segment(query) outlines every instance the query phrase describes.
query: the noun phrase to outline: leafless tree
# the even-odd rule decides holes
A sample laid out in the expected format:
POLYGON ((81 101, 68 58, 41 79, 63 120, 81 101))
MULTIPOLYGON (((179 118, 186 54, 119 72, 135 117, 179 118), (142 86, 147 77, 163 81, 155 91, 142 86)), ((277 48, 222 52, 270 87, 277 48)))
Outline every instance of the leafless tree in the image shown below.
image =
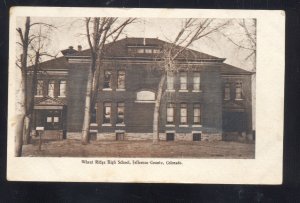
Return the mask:
POLYGON ((162 96, 164 92, 163 86, 166 80, 167 75, 177 73, 182 67, 178 66, 177 59, 180 58, 180 54, 189 49, 190 46, 197 41, 201 40, 203 38, 208 37, 214 33, 218 32, 225 28, 229 24, 229 20, 224 20, 218 21, 214 19, 191 19, 185 19, 182 27, 179 31, 175 36, 174 40, 170 41, 171 42, 165 44, 162 50, 162 61, 159 66, 161 69, 162 74, 158 86, 157 93, 154 110, 153 121, 153 143, 157 143, 159 140, 159 127, 160 109, 162 96))
POLYGON ((99 84, 99 79, 102 66, 103 58, 105 51, 105 45, 109 42, 115 42, 120 36, 123 32, 126 26, 127 26, 135 21, 135 18, 130 18, 122 19, 111 17, 97 17, 93 18, 85 18, 86 34, 90 50, 91 58, 91 62, 88 75, 86 94, 84 113, 84 118, 82 130, 82 144, 86 144, 89 143, 89 132, 91 116, 91 111, 95 105, 95 101, 97 97, 99 84))
POLYGON ((16 43, 21 46, 22 52, 20 61, 15 64, 19 67, 21 71, 21 75, 20 100, 21 101, 19 105, 21 110, 17 120, 17 124, 15 138, 15 156, 20 157, 22 154, 22 147, 23 143, 26 144, 29 142, 31 123, 31 117, 33 106, 35 85, 36 81, 36 77, 38 64, 40 60, 41 56, 46 55, 46 51, 41 51, 44 49, 46 34, 41 32, 41 27, 53 28, 55 27, 47 23, 39 22, 31 23, 30 17, 26 17, 25 25, 24 30, 19 27, 16 29, 20 39, 20 41, 16 43), (32 77, 31 78, 32 88, 29 93, 27 86, 28 82, 28 59, 33 59, 31 58, 35 58, 34 63, 34 68, 32 77), (40 26, 39 32, 35 32, 34 27, 40 26), (30 97, 28 96, 31 91, 30 97))

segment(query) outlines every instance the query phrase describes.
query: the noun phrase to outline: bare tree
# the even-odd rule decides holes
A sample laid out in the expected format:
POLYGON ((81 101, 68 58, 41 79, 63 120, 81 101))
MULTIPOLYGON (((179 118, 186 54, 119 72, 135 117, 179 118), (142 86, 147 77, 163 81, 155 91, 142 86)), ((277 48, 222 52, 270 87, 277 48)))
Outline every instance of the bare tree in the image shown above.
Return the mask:
POLYGON ((94 18, 85 18, 86 34, 91 53, 91 62, 88 75, 86 94, 84 113, 84 118, 82 130, 82 144, 86 144, 89 143, 89 132, 91 116, 91 111, 95 105, 95 101, 97 97, 99 84, 99 79, 102 66, 103 56, 105 52, 105 44, 109 42, 115 42, 120 36, 123 32, 125 27, 130 24, 134 22, 135 19, 133 18, 122 19, 110 17, 103 17, 101 18, 98 17, 94 18))
POLYGON ((256 55, 256 19, 236 19, 232 21, 232 26, 238 26, 234 29, 229 29, 231 30, 235 30, 235 34, 229 31, 229 33, 225 32, 220 33, 235 46, 237 47, 239 51, 241 51, 246 52, 246 56, 244 59, 245 61, 249 61, 249 60, 253 63, 253 67, 252 71, 255 71, 256 55))
POLYGON ((162 96, 164 92, 163 86, 165 82, 166 78, 168 74, 173 74, 179 71, 181 67, 178 66, 177 59, 180 58, 180 54, 187 50, 193 43, 203 38, 208 37, 214 33, 222 30, 229 24, 228 20, 217 21, 214 19, 193 19, 192 18, 184 20, 182 28, 180 29, 175 38, 175 39, 165 44, 162 50, 162 61, 159 66, 161 70, 162 74, 158 86, 157 93, 154 110, 153 121, 153 143, 157 143, 159 140, 159 127, 160 109, 162 96))
POLYGON ((21 75, 20 100, 20 104, 21 110, 18 118, 16 130, 15 147, 15 156, 20 157, 22 154, 22 147, 23 143, 26 144, 29 142, 31 122, 31 117, 33 106, 34 95, 34 91, 36 80, 36 76, 37 72, 36 68, 41 56, 46 55, 44 51, 40 51, 45 47, 43 42, 46 37, 42 34, 41 30, 41 26, 49 28, 53 28, 54 26, 41 22, 31 23, 30 17, 26 17, 25 26, 24 30, 20 27, 16 29, 18 33, 20 40, 17 44, 21 46, 22 52, 20 62, 15 64, 21 69, 21 75), (34 65, 34 69, 31 83, 33 85, 32 89, 28 92, 27 84, 28 82, 28 58, 32 58, 32 51, 35 59, 34 65), (40 32, 34 33, 31 34, 33 26, 37 26, 40 25, 40 32), (33 98, 29 98, 29 93, 31 92, 30 97, 33 98))

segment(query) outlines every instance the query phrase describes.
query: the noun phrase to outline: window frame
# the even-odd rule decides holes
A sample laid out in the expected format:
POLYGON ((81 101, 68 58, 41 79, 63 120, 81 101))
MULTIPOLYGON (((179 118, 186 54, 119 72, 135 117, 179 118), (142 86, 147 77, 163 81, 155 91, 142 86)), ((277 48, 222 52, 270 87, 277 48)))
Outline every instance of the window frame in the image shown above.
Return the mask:
POLYGON ((201 75, 200 71, 197 71, 193 72, 193 90, 194 92, 198 92, 201 91, 201 75), (197 78, 199 78, 199 82, 196 83, 195 80, 197 78), (197 77, 195 76, 198 75, 197 77), (198 88, 195 88, 196 87, 198 88))
POLYGON ((117 70, 117 90, 125 90, 126 88, 126 74, 125 70, 117 70), (124 76, 123 83, 123 87, 121 87, 119 86, 120 78, 121 77, 118 77, 123 75, 124 76), (123 72, 123 74, 120 74, 120 72, 123 72))
POLYGON ((231 98, 231 92, 230 83, 225 83, 224 88, 224 100, 230 100, 231 98))
POLYGON ((117 113, 116 124, 119 125, 117 124, 121 125, 125 125, 125 103, 123 102, 117 102, 117 113), (119 111, 120 108, 123 109, 123 114, 120 114, 119 111), (124 122, 119 122, 119 120, 120 119, 124 122))
POLYGON ((188 125, 188 107, 187 103, 180 103, 180 125, 188 125), (182 114, 183 110, 185 110, 185 115, 182 114), (185 118, 185 122, 182 122, 182 119, 185 118))
POLYGON ((55 80, 49 80, 48 83, 47 91, 47 95, 50 97, 54 97, 55 95, 55 80), (51 89, 52 95, 49 94, 50 92, 51 89), (52 83, 53 86, 51 86, 52 83), (50 88, 51 87, 53 88, 50 88))
POLYGON ((181 71, 179 73, 179 90, 183 91, 187 91, 188 89, 188 76, 187 72, 181 71), (185 77, 185 83, 181 80, 183 79, 183 81, 185 77), (185 85, 185 88, 181 88, 184 86, 185 85))
POLYGON ((38 97, 42 97, 44 94, 44 80, 37 80, 35 92, 35 96, 38 97))
POLYGON ((166 114, 166 125, 175 125, 175 121, 176 109, 176 104, 171 102, 169 102, 167 103, 166 114), (167 110, 172 109, 173 112, 171 113, 174 115, 170 116, 169 115, 169 111, 167 110), (172 118, 172 122, 170 122, 169 123, 168 118, 172 118))
POLYGON ((193 106, 193 125, 201 125, 201 104, 197 103, 194 103, 193 106), (199 115, 195 115, 195 110, 198 109, 199 111, 199 115), (198 118, 199 121, 197 122, 196 123, 195 118, 198 118))
POLYGON ((104 102, 103 103, 103 117, 102 124, 105 125, 111 125, 112 121, 112 102, 108 101, 104 102), (106 107, 109 107, 110 111, 109 109, 109 114, 105 113, 107 112, 106 109, 107 111, 106 107), (107 122, 106 120, 109 119, 108 121, 110 122, 107 122))
POLYGON ((103 83, 103 90, 112 90, 113 76, 113 71, 111 70, 104 70, 103 83), (109 81, 106 80, 106 74, 107 72, 111 72, 110 73, 109 81), (109 84, 107 88, 106 86, 107 86, 106 83, 109 84))
POLYGON ((67 85, 67 81, 65 80, 60 80, 59 83, 59 92, 58 90, 59 95, 57 96, 62 97, 66 97, 67 91, 66 93, 67 85), (60 85, 64 84, 65 88, 64 86, 64 94, 63 95, 61 94, 62 92, 61 93, 62 89, 61 87, 63 87, 60 85))
POLYGON ((242 82, 240 81, 239 81, 235 83, 235 100, 243 100, 242 86, 242 82), (239 98, 238 96, 239 94, 239 98))

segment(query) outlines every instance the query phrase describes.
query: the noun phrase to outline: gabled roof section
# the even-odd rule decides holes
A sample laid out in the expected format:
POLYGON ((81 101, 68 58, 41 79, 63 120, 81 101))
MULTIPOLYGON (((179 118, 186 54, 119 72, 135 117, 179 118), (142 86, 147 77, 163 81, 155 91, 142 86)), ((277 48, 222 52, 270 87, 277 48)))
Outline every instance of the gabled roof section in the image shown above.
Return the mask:
POLYGON ((37 99, 35 100, 34 105, 38 105, 42 106, 49 105, 53 105, 57 106, 58 104, 58 106, 62 105, 66 105, 66 103, 65 99, 59 98, 55 98, 47 96, 39 99, 37 99))
MULTIPOLYGON (((109 43, 105 45, 105 49, 106 49, 104 57, 108 58, 115 57, 147 57, 151 58, 155 57, 159 58, 162 54, 142 53, 129 53, 128 51, 128 47, 135 47, 133 46, 142 47, 152 47, 163 48, 163 46, 170 45, 170 43, 161 40, 157 38, 124 38, 113 43, 109 43)), ((188 60, 224 60, 224 59, 203 53, 190 49, 186 49, 180 54, 179 54, 178 58, 182 58, 188 60)), ((90 56, 90 50, 88 49, 83 51, 72 53, 74 54, 66 55, 71 57, 74 56, 86 56, 86 57, 90 56)), ((179 50, 182 47, 178 47, 179 50)))
MULTIPOLYGON (((42 70, 52 70, 50 69, 64 70, 70 68, 68 67, 69 65, 67 59, 63 56, 61 57, 56 58, 46 61, 42 62, 39 64, 39 68, 42 70)), ((29 65, 28 70, 32 70, 33 68, 33 66, 30 66, 29 65)))
POLYGON ((221 68, 221 74, 224 75, 233 75, 231 74, 236 75, 249 75, 253 74, 253 72, 242 69, 225 63, 224 62, 221 68))

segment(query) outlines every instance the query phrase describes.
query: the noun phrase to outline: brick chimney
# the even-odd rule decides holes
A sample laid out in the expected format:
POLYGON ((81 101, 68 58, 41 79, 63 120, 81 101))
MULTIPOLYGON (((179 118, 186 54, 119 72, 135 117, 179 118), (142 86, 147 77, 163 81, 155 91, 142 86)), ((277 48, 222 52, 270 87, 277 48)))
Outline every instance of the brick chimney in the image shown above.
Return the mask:
POLYGON ((82 46, 80 45, 78 45, 78 50, 79 52, 82 51, 82 46))

